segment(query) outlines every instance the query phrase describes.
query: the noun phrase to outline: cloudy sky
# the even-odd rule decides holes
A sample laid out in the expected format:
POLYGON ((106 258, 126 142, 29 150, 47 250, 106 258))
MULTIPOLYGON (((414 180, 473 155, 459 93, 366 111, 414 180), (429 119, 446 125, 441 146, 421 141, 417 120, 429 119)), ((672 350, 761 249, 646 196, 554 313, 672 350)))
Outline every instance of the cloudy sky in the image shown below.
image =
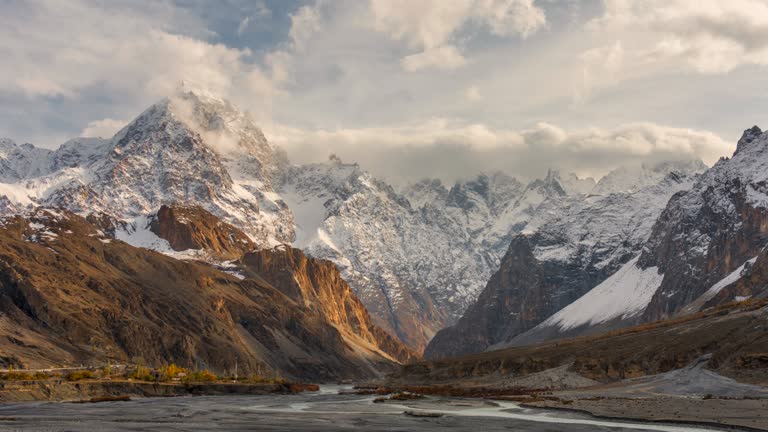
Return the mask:
POLYGON ((108 137, 149 105, 172 93, 181 81, 229 98, 258 117, 270 141, 284 147, 295 162, 324 160, 333 152, 346 161, 356 161, 377 174, 401 181, 430 175, 451 179, 500 168, 520 176, 540 176, 547 167, 597 176, 618 165, 645 160, 698 157, 708 163, 731 153, 742 130, 768 118, 768 0, 295 0, 162 1, 0 0, 0 136, 51 148, 76 135, 108 137))

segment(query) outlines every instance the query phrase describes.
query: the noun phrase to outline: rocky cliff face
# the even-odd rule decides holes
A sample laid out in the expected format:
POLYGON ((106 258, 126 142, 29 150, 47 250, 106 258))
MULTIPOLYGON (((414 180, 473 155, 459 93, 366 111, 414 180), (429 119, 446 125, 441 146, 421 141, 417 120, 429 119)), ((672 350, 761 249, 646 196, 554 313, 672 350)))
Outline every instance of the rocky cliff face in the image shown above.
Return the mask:
POLYGON ((768 243, 768 138, 758 127, 746 130, 732 158, 724 158, 700 176, 690 189, 675 194, 653 225, 650 236, 633 258, 612 276, 573 303, 513 342, 524 343, 537 340, 584 334, 693 313, 708 307, 764 294, 760 265, 752 275, 750 269, 763 254, 768 243))
POLYGON ((555 306, 550 303, 553 286, 545 279, 545 270, 535 257, 527 237, 519 236, 513 240, 508 252, 502 260, 500 269, 494 274, 475 303, 468 308, 457 324, 440 331, 430 342, 425 351, 425 358, 441 358, 482 351, 507 337, 508 333, 532 327, 542 315, 546 316, 555 306))
POLYGON ((768 253, 764 249, 757 258, 748 261, 741 267, 731 273, 731 278, 726 277, 725 283, 719 283, 723 287, 717 292, 702 296, 705 302, 699 309, 704 309, 734 302, 750 301, 756 299, 762 299, 768 297, 768 253))
POLYGON ((364 305, 355 295, 334 264, 328 261, 308 257, 300 250, 284 245, 271 250, 254 251, 244 255, 239 262, 244 269, 244 274, 262 278, 298 303, 314 310, 321 311, 322 315, 339 330, 342 335, 354 345, 363 346, 385 354, 400 363, 405 363, 418 359, 419 356, 373 323, 364 305))
MULTIPOLYGON (((333 261, 369 309, 375 321, 417 349, 422 349, 437 330, 447 323, 453 322, 472 301, 478 290, 491 274, 497 258, 476 243, 468 226, 474 222, 460 216, 448 215, 445 202, 427 203, 416 209, 411 202, 388 185, 372 177, 354 164, 333 163, 293 167, 279 191, 296 216, 298 238, 294 244, 306 250, 308 254, 333 261)), ((462 194, 468 212, 486 213, 488 198, 499 192, 500 185, 492 184, 483 192, 477 194, 478 187, 462 194)), ((432 191, 446 199, 450 193, 438 183, 432 191)))
POLYGON ((389 378, 401 385, 435 385, 449 381, 453 384, 475 386, 481 383, 491 386, 530 374, 558 368, 604 383, 658 374, 690 366, 705 355, 709 357, 708 369, 744 382, 763 384, 768 377, 768 358, 765 353, 768 348, 768 326, 767 301, 763 299, 748 304, 734 305, 683 318, 654 323, 600 335, 501 349, 453 358, 428 361, 407 365, 389 378))
MULTIPOLYGON (((559 199, 547 199, 538 205, 520 234, 513 239, 498 271, 491 279, 475 304, 471 306, 455 326, 443 330, 435 336, 426 349, 425 356, 429 358, 445 357, 485 350, 494 345, 506 343, 539 324, 550 316, 573 302, 614 273, 639 252, 651 231, 655 219, 661 212, 670 196, 679 191, 689 188, 699 171, 704 169, 701 164, 684 164, 649 167, 654 174, 660 170, 671 170, 656 183, 624 192, 614 191, 618 187, 614 176, 609 176, 610 187, 599 183, 594 190, 613 191, 604 195, 570 196, 561 193, 559 199)), ((651 175, 641 174, 640 179, 646 179, 651 175)))
MULTIPOLYGON (((221 372, 231 370, 237 362, 242 372, 278 373, 286 376, 313 380, 372 377, 395 364, 394 358, 410 359, 407 349, 367 322, 364 310, 342 305, 360 305, 346 286, 339 285, 330 268, 312 273, 315 286, 322 287, 322 293, 302 300, 289 294, 293 289, 288 276, 276 278, 270 273, 235 276, 215 269, 207 264, 175 259, 113 239, 81 217, 65 211, 39 209, 28 215, 2 219, 0 226, 0 348, 4 354, 29 367, 117 362, 140 362, 159 365, 170 362, 192 367, 209 367, 221 372), (347 310, 346 319, 339 311, 347 310)), ((269 258, 269 252, 263 251, 262 256, 277 263, 282 257, 269 258)), ((294 257, 307 260, 295 250, 294 257)))
POLYGON ((149 226, 151 231, 161 238, 167 240, 171 248, 176 251, 197 250, 204 250, 209 252, 217 258, 225 260, 238 259, 247 252, 257 248, 250 238, 241 231, 198 206, 190 207, 172 207, 163 205, 151 220, 149 226))
MULTIPOLYGON (((669 172, 695 170, 676 164, 617 170, 599 182, 549 171, 544 178, 523 182, 503 173, 486 173, 449 186, 432 179, 398 190, 354 165, 334 160, 324 164, 290 165, 282 150, 272 147, 250 117, 225 100, 202 92, 184 90, 154 104, 109 140, 75 138, 54 151, 0 141, 0 214, 17 214, 38 205, 66 208, 99 222, 102 230, 135 246, 150 248, 177 258, 219 261, 237 256, 240 244, 227 245, 226 233, 205 223, 184 226, 176 212, 198 207, 244 233, 256 248, 271 248, 279 244, 292 244, 314 257, 332 261, 368 309, 374 322, 420 351, 440 328, 454 324, 474 301, 499 265, 513 236, 543 232, 532 247, 535 255, 548 263, 560 260, 566 268, 563 275, 585 267, 593 278, 600 278, 633 251, 637 236, 645 235, 644 221, 655 219, 656 203, 641 211, 647 203, 632 196, 662 181, 669 172), (570 219, 587 220, 575 230, 570 229, 570 219), (175 210, 170 212, 157 213, 164 205, 175 210), (210 252, 197 253, 201 246, 210 252)), ((666 187, 657 192, 667 200, 666 187)))
POLYGON ((641 268, 656 266, 665 277, 644 313, 644 319, 651 320, 670 316, 701 295, 710 287, 747 261, 759 255, 768 243, 768 135, 756 127, 745 131, 732 158, 721 160, 701 178, 691 190, 675 196, 660 217, 638 263, 641 268))
MULTIPOLYGON (((246 234, 250 242, 261 249, 288 242, 309 251, 314 256, 333 261, 373 314, 374 321, 420 350, 440 327, 457 319, 490 276, 499 258, 485 249, 476 252, 469 246, 476 225, 494 214, 473 211, 472 222, 462 218, 464 209, 449 218, 440 202, 420 210, 390 186, 351 164, 332 163, 290 167, 283 152, 270 146, 252 120, 225 100, 196 92, 182 91, 150 107, 110 140, 73 139, 54 152, 3 140, 0 162, 0 212, 11 215, 40 204, 69 209, 85 216, 93 212, 104 230, 133 245, 155 249, 178 258, 206 259, 203 254, 187 252, 202 246, 222 258, 230 257, 240 249, 230 250, 208 226, 186 226, 167 210, 157 213, 164 206, 176 209, 199 207, 246 234), (423 248, 428 238, 435 247, 423 248)), ((509 197, 503 186, 515 180, 496 176, 490 184, 480 177, 478 185, 456 186, 451 210, 461 202, 471 210, 474 198, 479 209, 493 201, 496 208, 509 197)))

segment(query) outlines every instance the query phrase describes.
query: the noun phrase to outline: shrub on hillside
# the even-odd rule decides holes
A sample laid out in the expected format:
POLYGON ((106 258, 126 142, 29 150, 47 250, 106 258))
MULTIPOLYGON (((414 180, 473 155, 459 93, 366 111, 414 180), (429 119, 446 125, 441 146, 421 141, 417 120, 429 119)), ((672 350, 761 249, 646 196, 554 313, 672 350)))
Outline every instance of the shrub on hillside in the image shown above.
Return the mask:
POLYGON ((212 372, 206 369, 201 371, 195 371, 187 376, 187 381, 192 382, 213 382, 218 380, 218 377, 212 372))
POLYGON ((68 381, 77 381, 87 379, 91 379, 95 378, 93 372, 87 371, 75 371, 67 374, 65 377, 68 381))
POLYGON ((172 363, 166 367, 162 371, 162 379, 165 381, 170 381, 174 379, 178 379, 186 377, 188 372, 187 369, 178 366, 172 363))
POLYGON ((155 381, 155 376, 149 368, 141 366, 137 366, 136 370, 131 374, 130 373, 129 378, 144 381, 155 381))

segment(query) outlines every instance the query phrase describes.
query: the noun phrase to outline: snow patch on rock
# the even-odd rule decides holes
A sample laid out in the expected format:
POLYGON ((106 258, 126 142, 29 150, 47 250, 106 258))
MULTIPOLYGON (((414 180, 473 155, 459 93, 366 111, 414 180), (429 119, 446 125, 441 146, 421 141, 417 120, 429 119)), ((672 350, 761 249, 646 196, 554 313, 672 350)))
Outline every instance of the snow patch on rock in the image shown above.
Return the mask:
POLYGON ((564 331, 584 325, 592 325, 602 323, 615 318, 630 318, 642 313, 661 284, 663 277, 655 266, 644 269, 637 267, 638 258, 634 258, 609 278, 583 296, 542 323, 542 326, 557 326, 564 331))

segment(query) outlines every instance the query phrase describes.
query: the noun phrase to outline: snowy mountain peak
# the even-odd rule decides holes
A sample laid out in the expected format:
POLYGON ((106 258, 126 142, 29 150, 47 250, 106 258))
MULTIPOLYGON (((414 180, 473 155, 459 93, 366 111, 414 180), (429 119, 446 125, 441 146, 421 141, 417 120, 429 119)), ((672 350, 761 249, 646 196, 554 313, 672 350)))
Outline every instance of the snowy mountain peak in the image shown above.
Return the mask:
POLYGON ((680 178, 704 172, 708 167, 700 160, 696 159, 665 161, 652 164, 646 163, 630 166, 623 166, 613 170, 600 179, 591 193, 595 195, 607 195, 613 193, 633 193, 643 188, 657 184, 663 180, 669 173, 676 173, 680 178))
POLYGON ((449 192, 440 179, 426 178, 407 186, 403 190, 403 194, 409 201, 413 208, 421 208, 427 205, 435 205, 438 203, 444 204, 449 192))
POLYGON ((447 205, 453 207, 468 209, 478 206, 482 202, 487 202, 491 192, 490 178, 486 175, 481 175, 471 180, 464 182, 458 182, 451 188, 447 198, 447 205))
POLYGON ((750 144, 761 136, 764 132, 756 125, 751 128, 747 129, 743 132, 742 136, 738 142, 736 152, 737 153, 745 146, 750 144))
POLYGON ((528 184, 526 188, 526 194, 532 193, 534 192, 544 197, 557 196, 566 196, 567 193, 561 181, 559 171, 555 170, 549 169, 544 179, 535 179, 528 184))
POLYGON ((258 157, 273 152, 260 128, 256 125, 251 115, 240 110, 227 100, 203 93, 189 91, 178 93, 170 99, 171 107, 176 115, 187 122, 196 131, 207 137, 220 153, 246 153, 258 157))
POLYGON ((0 138, 0 151, 3 154, 8 151, 16 147, 16 143, 12 140, 7 138, 0 138))
POLYGON ((18 145, 13 141, 8 139, 4 139, 0 141, 0 182, 11 182, 32 176, 36 176, 45 174, 49 171, 50 159, 52 152, 51 150, 36 147, 28 143, 18 145))
POLYGON ((569 173, 565 178, 561 178, 560 180, 563 187, 569 195, 574 194, 585 195, 590 193, 594 188, 597 182, 591 177, 581 178, 573 173, 569 173))
POLYGON ((195 134, 200 136, 200 142, 222 156, 252 156, 263 162, 273 157, 275 152, 268 143, 263 133, 248 112, 243 112, 227 100, 207 93, 181 90, 152 105, 113 137, 115 147, 124 147, 128 142, 149 140, 156 141, 161 137, 172 138, 174 143, 181 143, 186 150, 195 143, 188 140, 182 144, 180 140, 195 134), (131 136, 126 141, 126 134, 131 136))

